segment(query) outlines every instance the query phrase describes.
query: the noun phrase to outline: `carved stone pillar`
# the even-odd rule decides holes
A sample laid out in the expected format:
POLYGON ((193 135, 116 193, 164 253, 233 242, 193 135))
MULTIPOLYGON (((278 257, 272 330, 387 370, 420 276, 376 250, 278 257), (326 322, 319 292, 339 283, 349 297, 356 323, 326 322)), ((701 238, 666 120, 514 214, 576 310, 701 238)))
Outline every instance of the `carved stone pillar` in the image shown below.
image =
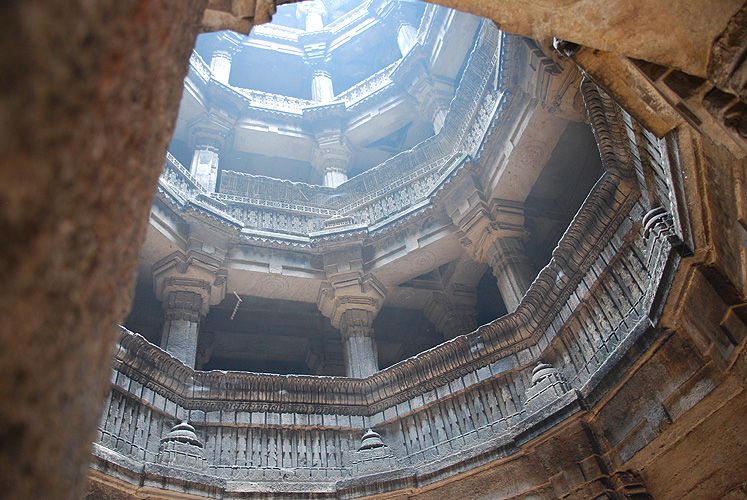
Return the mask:
POLYGON ((329 70, 321 68, 316 68, 313 70, 312 83, 312 100, 318 102, 324 103, 332 101, 334 98, 334 91, 331 73, 329 70))
POLYGON ((383 304, 385 296, 385 288, 371 275, 365 275, 356 271, 337 273, 329 278, 329 282, 321 288, 318 303, 319 310, 329 318, 332 326, 340 330, 342 337, 344 362, 346 375, 350 377, 365 378, 378 371, 378 354, 372 326, 373 320, 383 304))
POLYGON ((164 349, 190 367, 194 367, 196 358, 199 324, 201 320, 207 313, 209 301, 210 283, 203 280, 182 280, 171 278, 165 280, 163 305, 165 317, 164 327, 161 344, 164 349))
POLYGON ((397 35, 397 42, 402 56, 405 56, 415 44, 417 36, 417 29, 410 24, 404 21, 400 21, 398 26, 397 35))
POLYGON ((320 1, 313 0, 299 3, 296 10, 296 17, 304 24, 306 32, 310 32, 322 30, 324 26, 324 19, 327 14, 327 11, 323 3, 320 1))
POLYGON ((221 83, 228 84, 231 70, 231 66, 233 51, 229 50, 219 49, 213 52, 210 64, 210 68, 214 78, 221 83))
POLYGON ((228 85, 231 71, 231 66, 233 55, 237 52, 240 42, 240 38, 234 33, 227 32, 214 35, 208 46, 208 50, 212 51, 210 63, 210 68, 214 79, 222 83, 228 85))
POLYGON ((433 123, 434 133, 438 134, 443 127, 450 104, 454 96, 454 90, 453 83, 442 78, 431 76, 426 73, 422 73, 417 75, 408 89, 408 93, 414 97, 418 103, 418 108, 421 114, 433 123))
POLYGON ((477 296, 475 287, 457 284, 452 284, 443 292, 433 292, 431 299, 423 312, 428 319, 443 336, 445 341, 476 330, 478 325, 475 320, 476 312, 475 307, 477 296))
POLYGON ((527 258, 522 241, 517 238, 497 238, 489 248, 486 254, 488 263, 491 267, 497 282, 498 287, 507 309, 510 312, 515 311, 536 275, 527 258))
POLYGON ((379 370, 378 361, 378 353, 372 325, 375 314, 371 311, 360 309, 348 309, 342 315, 339 327, 342 335, 343 355, 346 375, 350 377, 364 378, 373 374, 379 370))
POLYGON ((210 192, 215 192, 219 167, 219 148, 211 141, 203 141, 196 145, 193 155, 190 172, 201 185, 210 192))
POLYGON ((489 205, 484 199, 476 179, 467 179, 454 192, 445 198, 445 208, 454 222, 460 228, 460 241, 468 253, 477 261, 489 264, 497 280, 498 287, 508 311, 513 312, 521 301, 536 275, 526 256, 523 244, 527 234, 524 228, 524 212, 522 203, 505 200, 498 201, 494 200, 489 205))
POLYGON ((323 179, 323 186, 335 188, 347 180, 347 172, 354 155, 353 151, 343 131, 343 120, 345 112, 345 103, 332 103, 325 105, 320 105, 304 110, 304 119, 310 123, 317 142, 316 146, 313 150, 310 160, 313 167, 323 179))
POLYGON ((164 349, 190 367, 194 369, 197 354, 199 327, 201 320, 207 315, 210 305, 216 305, 225 297, 226 271, 220 271, 217 264, 214 268, 209 264, 215 260, 204 254, 196 255, 190 252, 186 256, 176 253, 155 264, 153 270, 153 280, 156 297, 162 302, 165 318, 161 344, 164 349))
POLYGON ((353 156, 353 154, 344 137, 338 137, 336 142, 333 137, 330 141, 325 140, 321 141, 319 145, 312 154, 312 159, 311 164, 323 178, 323 186, 335 188, 348 180, 347 171, 353 156))

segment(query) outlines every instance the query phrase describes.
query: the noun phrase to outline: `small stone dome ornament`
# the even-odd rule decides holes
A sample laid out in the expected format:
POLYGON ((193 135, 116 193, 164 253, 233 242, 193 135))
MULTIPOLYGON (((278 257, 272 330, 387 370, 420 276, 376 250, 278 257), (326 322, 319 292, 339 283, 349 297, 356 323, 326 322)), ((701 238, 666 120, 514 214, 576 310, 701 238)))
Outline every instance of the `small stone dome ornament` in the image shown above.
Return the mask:
POLYGON ((383 447, 385 446, 382 440, 380 435, 371 429, 368 429, 362 438, 360 448, 359 446, 358 451, 366 450, 371 449, 383 447))
POLYGON ((388 446, 386 446, 378 433, 369 428, 364 434, 361 440, 361 445, 355 453, 352 463, 354 475, 365 475, 378 473, 393 470, 396 466, 396 458, 392 453, 388 446))
POLYGON ((203 471, 207 470, 207 461, 204 455, 204 447, 197 437, 195 428, 186 422, 182 421, 174 426, 168 434, 161 439, 157 458, 157 462, 162 465, 198 471, 203 471))
POLYGON ((537 365, 532 371, 531 384, 526 393, 527 399, 525 406, 528 411, 532 413, 546 406, 562 396, 572 389, 561 373, 550 364, 539 361, 537 365))

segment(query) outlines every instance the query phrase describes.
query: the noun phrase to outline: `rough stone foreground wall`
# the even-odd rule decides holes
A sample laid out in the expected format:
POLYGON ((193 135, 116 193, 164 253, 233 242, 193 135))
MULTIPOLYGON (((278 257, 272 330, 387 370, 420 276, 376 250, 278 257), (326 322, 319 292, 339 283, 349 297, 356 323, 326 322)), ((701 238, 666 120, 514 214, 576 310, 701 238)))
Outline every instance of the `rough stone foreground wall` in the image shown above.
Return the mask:
POLYGON ((72 2, 68 0, 4 0, 0 8, 0 154, 0 338, 0 498, 47 499, 80 498, 90 456, 91 441, 106 390, 115 327, 127 311, 146 220, 176 116, 183 80, 204 7, 204 0, 102 0, 72 2))

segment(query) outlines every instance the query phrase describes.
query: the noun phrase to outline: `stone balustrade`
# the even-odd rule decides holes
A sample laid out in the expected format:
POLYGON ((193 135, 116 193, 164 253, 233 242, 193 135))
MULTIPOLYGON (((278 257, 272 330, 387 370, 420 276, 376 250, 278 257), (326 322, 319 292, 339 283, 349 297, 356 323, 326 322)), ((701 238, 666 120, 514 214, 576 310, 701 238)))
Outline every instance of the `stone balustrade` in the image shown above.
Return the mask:
MULTIPOLYGON (((332 495, 365 470, 360 441, 366 429, 375 428, 387 450, 375 466, 384 471, 396 466, 403 476, 429 470, 425 484, 455 474, 466 460, 468 468, 516 453, 520 444, 550 425, 580 410, 583 400, 598 398, 595 389, 651 326, 657 300, 666 293, 667 279, 679 260, 669 231, 643 228, 647 204, 625 179, 608 172, 598 183, 555 250, 551 262, 540 272, 516 312, 363 379, 231 372, 195 372, 138 335, 122 330, 115 359, 112 396, 101 422, 101 431, 94 453, 101 464, 114 463, 136 477, 157 460, 160 443, 178 420, 192 423, 204 450, 210 484, 237 491, 246 482, 282 481, 290 492, 315 491, 332 495), (563 383, 542 385, 536 367, 538 360, 563 383)), ((647 220, 668 224, 659 207, 647 220)), ((199 476, 190 476, 190 488, 208 487, 199 476)), ((160 473, 179 476, 178 467, 160 473)))
MULTIPOLYGON (((424 209, 433 193, 456 170, 454 162, 464 162, 468 155, 479 156, 479 147, 500 115, 510 109, 511 93, 495 85, 494 75, 500 66, 505 36, 489 23, 483 23, 478 36, 476 55, 469 60, 452 106, 461 112, 448 115, 441 133, 394 157, 334 189, 228 171, 222 173, 220 192, 213 196, 227 204, 226 216, 242 222, 245 227, 283 234, 308 234, 320 230, 323 219, 334 216, 351 216, 357 224, 382 225, 406 213, 424 209)), ((167 194, 177 199, 180 205, 205 192, 170 153, 160 184, 167 194)), ((387 72, 383 71, 371 78, 384 78, 387 72)), ((294 100, 288 100, 288 106, 293 106, 294 100)))

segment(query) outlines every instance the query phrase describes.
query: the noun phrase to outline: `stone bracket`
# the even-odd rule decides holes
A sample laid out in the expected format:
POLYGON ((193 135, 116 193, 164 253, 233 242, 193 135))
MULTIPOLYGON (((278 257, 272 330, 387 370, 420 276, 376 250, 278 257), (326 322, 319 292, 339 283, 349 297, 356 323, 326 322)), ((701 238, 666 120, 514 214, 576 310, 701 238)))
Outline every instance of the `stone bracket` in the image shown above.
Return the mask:
POLYGON ((335 276, 321 286, 317 301, 318 308, 324 316, 328 317, 335 328, 340 328, 342 316, 346 311, 353 310, 369 311, 375 316, 383 305, 386 295, 386 291, 383 285, 371 274, 364 275, 358 272, 353 271, 335 276))

